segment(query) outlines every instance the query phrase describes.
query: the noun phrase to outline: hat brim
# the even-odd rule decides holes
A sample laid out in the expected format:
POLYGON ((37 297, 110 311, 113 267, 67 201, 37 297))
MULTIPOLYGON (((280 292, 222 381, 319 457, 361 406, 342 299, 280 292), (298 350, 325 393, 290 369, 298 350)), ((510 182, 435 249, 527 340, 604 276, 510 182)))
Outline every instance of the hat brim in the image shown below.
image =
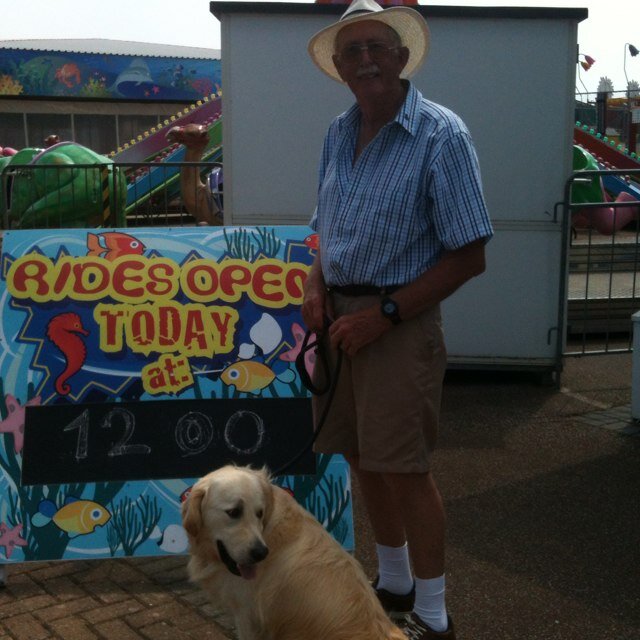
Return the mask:
POLYGON ((407 47, 409 51, 409 58, 401 74, 404 79, 410 77, 420 68, 428 53, 430 45, 430 32, 427 24, 423 17, 416 11, 408 7, 392 7, 381 11, 361 13, 335 23, 317 32, 310 40, 308 46, 308 51, 312 60, 326 75, 339 82, 344 83, 337 71, 333 61, 335 39, 339 31, 346 26, 363 21, 379 21, 391 27, 401 38, 403 46, 407 47))

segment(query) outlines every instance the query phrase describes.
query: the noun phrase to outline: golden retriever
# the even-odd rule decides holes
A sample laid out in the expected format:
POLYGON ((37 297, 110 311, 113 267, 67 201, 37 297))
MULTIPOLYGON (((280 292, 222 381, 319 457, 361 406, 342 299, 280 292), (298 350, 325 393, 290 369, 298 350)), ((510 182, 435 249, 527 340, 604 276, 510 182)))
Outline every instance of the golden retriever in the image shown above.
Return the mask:
POLYGON ((235 619, 239 640, 406 640, 405 636, 387 617, 360 566, 289 493, 270 483, 267 473, 242 467, 226 466, 199 479, 182 508, 183 525, 188 535, 190 547, 189 578, 207 591, 213 602, 229 610, 235 619))

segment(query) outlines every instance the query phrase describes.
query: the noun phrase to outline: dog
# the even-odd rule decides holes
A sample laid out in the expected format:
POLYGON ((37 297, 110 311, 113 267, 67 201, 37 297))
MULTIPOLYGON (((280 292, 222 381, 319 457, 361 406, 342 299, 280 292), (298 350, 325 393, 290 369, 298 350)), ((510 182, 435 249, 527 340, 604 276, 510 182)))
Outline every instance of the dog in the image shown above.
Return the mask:
POLYGON ((189 578, 205 590, 216 605, 220 605, 233 614, 239 640, 406 640, 405 635, 387 617, 361 567, 288 492, 272 484, 266 471, 241 467, 227 466, 210 473, 197 481, 182 508, 183 526, 188 535, 190 552, 188 567, 189 578))

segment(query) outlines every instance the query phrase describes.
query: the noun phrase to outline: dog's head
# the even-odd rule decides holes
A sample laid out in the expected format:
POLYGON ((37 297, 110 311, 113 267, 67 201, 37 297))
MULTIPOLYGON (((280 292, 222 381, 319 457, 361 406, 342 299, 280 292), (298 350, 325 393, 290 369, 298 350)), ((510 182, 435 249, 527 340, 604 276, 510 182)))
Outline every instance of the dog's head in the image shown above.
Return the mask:
POLYGON ((230 572, 247 580, 256 576, 256 565, 266 557, 269 551, 264 539, 263 533, 273 508, 273 488, 266 472, 243 467, 226 466, 209 474, 198 480, 182 507, 183 526, 189 537, 192 553, 207 555, 211 561, 222 561, 230 572))

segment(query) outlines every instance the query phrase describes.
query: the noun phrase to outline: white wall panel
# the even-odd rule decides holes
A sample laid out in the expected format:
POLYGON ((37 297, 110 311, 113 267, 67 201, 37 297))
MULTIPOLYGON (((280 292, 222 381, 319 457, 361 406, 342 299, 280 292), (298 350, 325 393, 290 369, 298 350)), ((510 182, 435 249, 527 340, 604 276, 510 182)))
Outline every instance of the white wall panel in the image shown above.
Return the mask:
MULTIPOLYGON (((553 221, 554 204, 562 199, 565 181, 571 172, 573 115, 578 22, 587 16, 584 9, 420 7, 430 26, 433 41, 429 58, 413 80, 427 98, 454 109, 468 124, 478 150, 485 194, 496 233, 487 250, 488 272, 459 290, 444 306, 447 339, 452 361, 540 365, 547 366, 557 358, 556 344, 561 260, 561 227, 553 221)), ((353 104, 350 91, 317 71, 306 53, 307 40, 319 29, 337 20, 340 15, 326 5, 212 2, 213 10, 222 21, 222 44, 225 186, 225 217, 228 224, 306 224, 315 206, 317 167, 324 135, 332 118, 353 104)))

